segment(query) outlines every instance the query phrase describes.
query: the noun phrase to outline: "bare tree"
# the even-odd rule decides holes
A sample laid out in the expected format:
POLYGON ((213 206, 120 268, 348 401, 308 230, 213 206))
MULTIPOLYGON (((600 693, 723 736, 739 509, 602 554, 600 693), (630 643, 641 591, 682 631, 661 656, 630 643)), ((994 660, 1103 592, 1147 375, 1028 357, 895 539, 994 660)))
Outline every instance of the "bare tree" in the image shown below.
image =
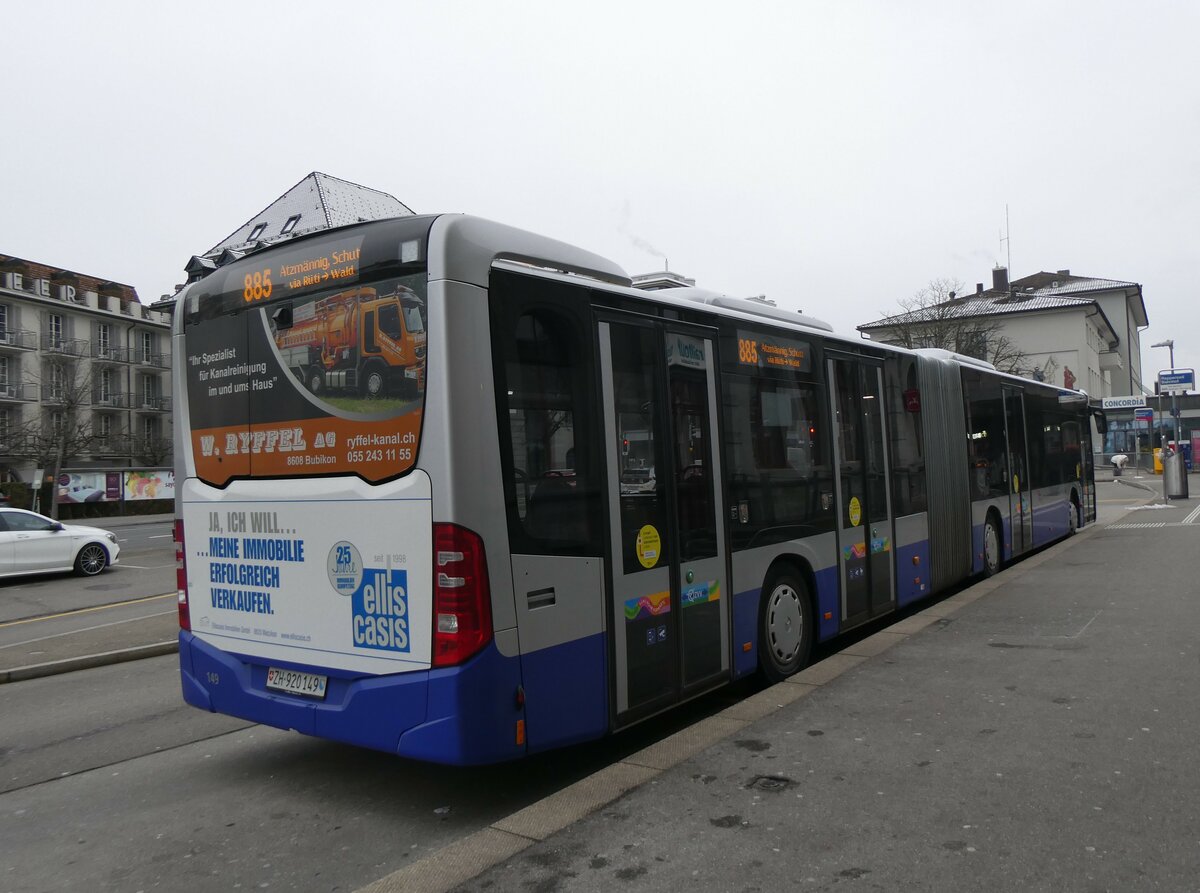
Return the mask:
POLYGON ((138 461, 150 467, 164 466, 168 464, 173 452, 173 445, 171 439, 163 436, 144 436, 132 438, 132 452, 138 461))
MULTIPOLYGON (((26 373, 26 386, 40 390, 41 406, 38 416, 12 427, 8 454, 35 461, 38 466, 45 469, 55 486, 63 468, 75 458, 90 451, 97 438, 92 429, 89 416, 82 408, 91 403, 92 383, 91 371, 77 357, 62 355, 45 361, 39 374, 26 373)), ((58 518, 58 504, 52 496, 48 513, 51 517, 58 518)))
POLYGON ((1005 335, 1002 321, 996 316, 980 315, 981 307, 974 305, 973 296, 958 297, 963 287, 959 280, 938 277, 909 298, 897 301, 904 312, 887 318, 885 324, 874 330, 874 337, 881 342, 911 348, 939 348, 988 361, 1004 372, 1020 373, 1029 366, 1027 357, 1013 341, 1005 335))

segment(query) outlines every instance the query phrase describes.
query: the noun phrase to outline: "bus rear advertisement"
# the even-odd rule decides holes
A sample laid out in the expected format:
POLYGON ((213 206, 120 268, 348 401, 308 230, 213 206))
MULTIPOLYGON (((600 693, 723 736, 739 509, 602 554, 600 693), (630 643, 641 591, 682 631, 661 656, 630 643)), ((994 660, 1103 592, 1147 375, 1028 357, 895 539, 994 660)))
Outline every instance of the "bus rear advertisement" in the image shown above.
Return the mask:
POLYGON ((260 248, 189 284, 177 300, 174 326, 180 645, 183 698, 196 707, 417 759, 460 765, 508 760, 604 735, 753 672, 777 682, 804 667, 814 645, 1069 534, 1096 517, 1088 396, 1000 373, 984 362, 939 351, 911 351, 839 336, 818 320, 696 288, 639 292, 616 264, 569 245, 474 217, 437 214, 359 223, 260 248))

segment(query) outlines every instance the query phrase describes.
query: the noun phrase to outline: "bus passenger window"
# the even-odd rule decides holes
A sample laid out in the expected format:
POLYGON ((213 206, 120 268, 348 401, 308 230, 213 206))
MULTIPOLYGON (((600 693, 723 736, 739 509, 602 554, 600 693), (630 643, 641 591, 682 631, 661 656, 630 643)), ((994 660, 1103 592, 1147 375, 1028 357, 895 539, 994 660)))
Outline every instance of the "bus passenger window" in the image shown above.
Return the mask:
POLYGON ((501 421, 501 437, 506 436, 511 448, 511 467, 506 468, 510 490, 510 535, 513 551, 537 554, 584 554, 594 550, 598 504, 593 476, 588 475, 590 452, 580 437, 581 400, 587 399, 583 368, 587 355, 574 321, 553 311, 541 309, 518 316, 510 333, 505 364, 506 410, 501 421))

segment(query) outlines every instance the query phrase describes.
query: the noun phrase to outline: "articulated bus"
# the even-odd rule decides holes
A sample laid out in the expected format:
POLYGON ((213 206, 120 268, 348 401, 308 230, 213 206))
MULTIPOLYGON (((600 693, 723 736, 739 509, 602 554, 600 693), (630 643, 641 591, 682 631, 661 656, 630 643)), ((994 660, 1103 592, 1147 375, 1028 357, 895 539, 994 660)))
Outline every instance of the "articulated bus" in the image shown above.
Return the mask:
POLYGON ((453 764, 495 763, 605 735, 751 673, 778 681, 806 666, 812 646, 1069 534, 1096 517, 1090 411, 1086 395, 1000 373, 987 364, 943 351, 909 351, 839 336, 818 320, 757 302, 694 289, 636 291, 617 264, 566 244, 470 216, 438 214, 373 221, 302 236, 245 255, 190 284, 178 298, 174 326, 177 422, 180 655, 184 699, 196 707, 425 761, 453 764), (288 358, 294 332, 333 299, 360 302, 360 336, 342 339, 337 366, 357 371, 337 387, 317 387, 288 358), (418 342, 390 345, 391 330, 371 319, 387 295, 402 303, 418 342), (393 375, 383 356, 420 347, 402 375, 393 375))

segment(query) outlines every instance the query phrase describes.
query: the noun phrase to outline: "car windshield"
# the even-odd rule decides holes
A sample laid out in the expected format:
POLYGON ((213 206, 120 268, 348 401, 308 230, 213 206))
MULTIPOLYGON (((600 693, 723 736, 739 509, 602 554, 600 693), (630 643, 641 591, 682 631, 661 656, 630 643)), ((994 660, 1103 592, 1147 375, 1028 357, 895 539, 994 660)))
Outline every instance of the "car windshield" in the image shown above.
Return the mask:
POLYGON ((36 531, 53 529, 57 524, 54 520, 31 512, 13 510, 0 513, 4 520, 8 529, 15 531, 36 531))

